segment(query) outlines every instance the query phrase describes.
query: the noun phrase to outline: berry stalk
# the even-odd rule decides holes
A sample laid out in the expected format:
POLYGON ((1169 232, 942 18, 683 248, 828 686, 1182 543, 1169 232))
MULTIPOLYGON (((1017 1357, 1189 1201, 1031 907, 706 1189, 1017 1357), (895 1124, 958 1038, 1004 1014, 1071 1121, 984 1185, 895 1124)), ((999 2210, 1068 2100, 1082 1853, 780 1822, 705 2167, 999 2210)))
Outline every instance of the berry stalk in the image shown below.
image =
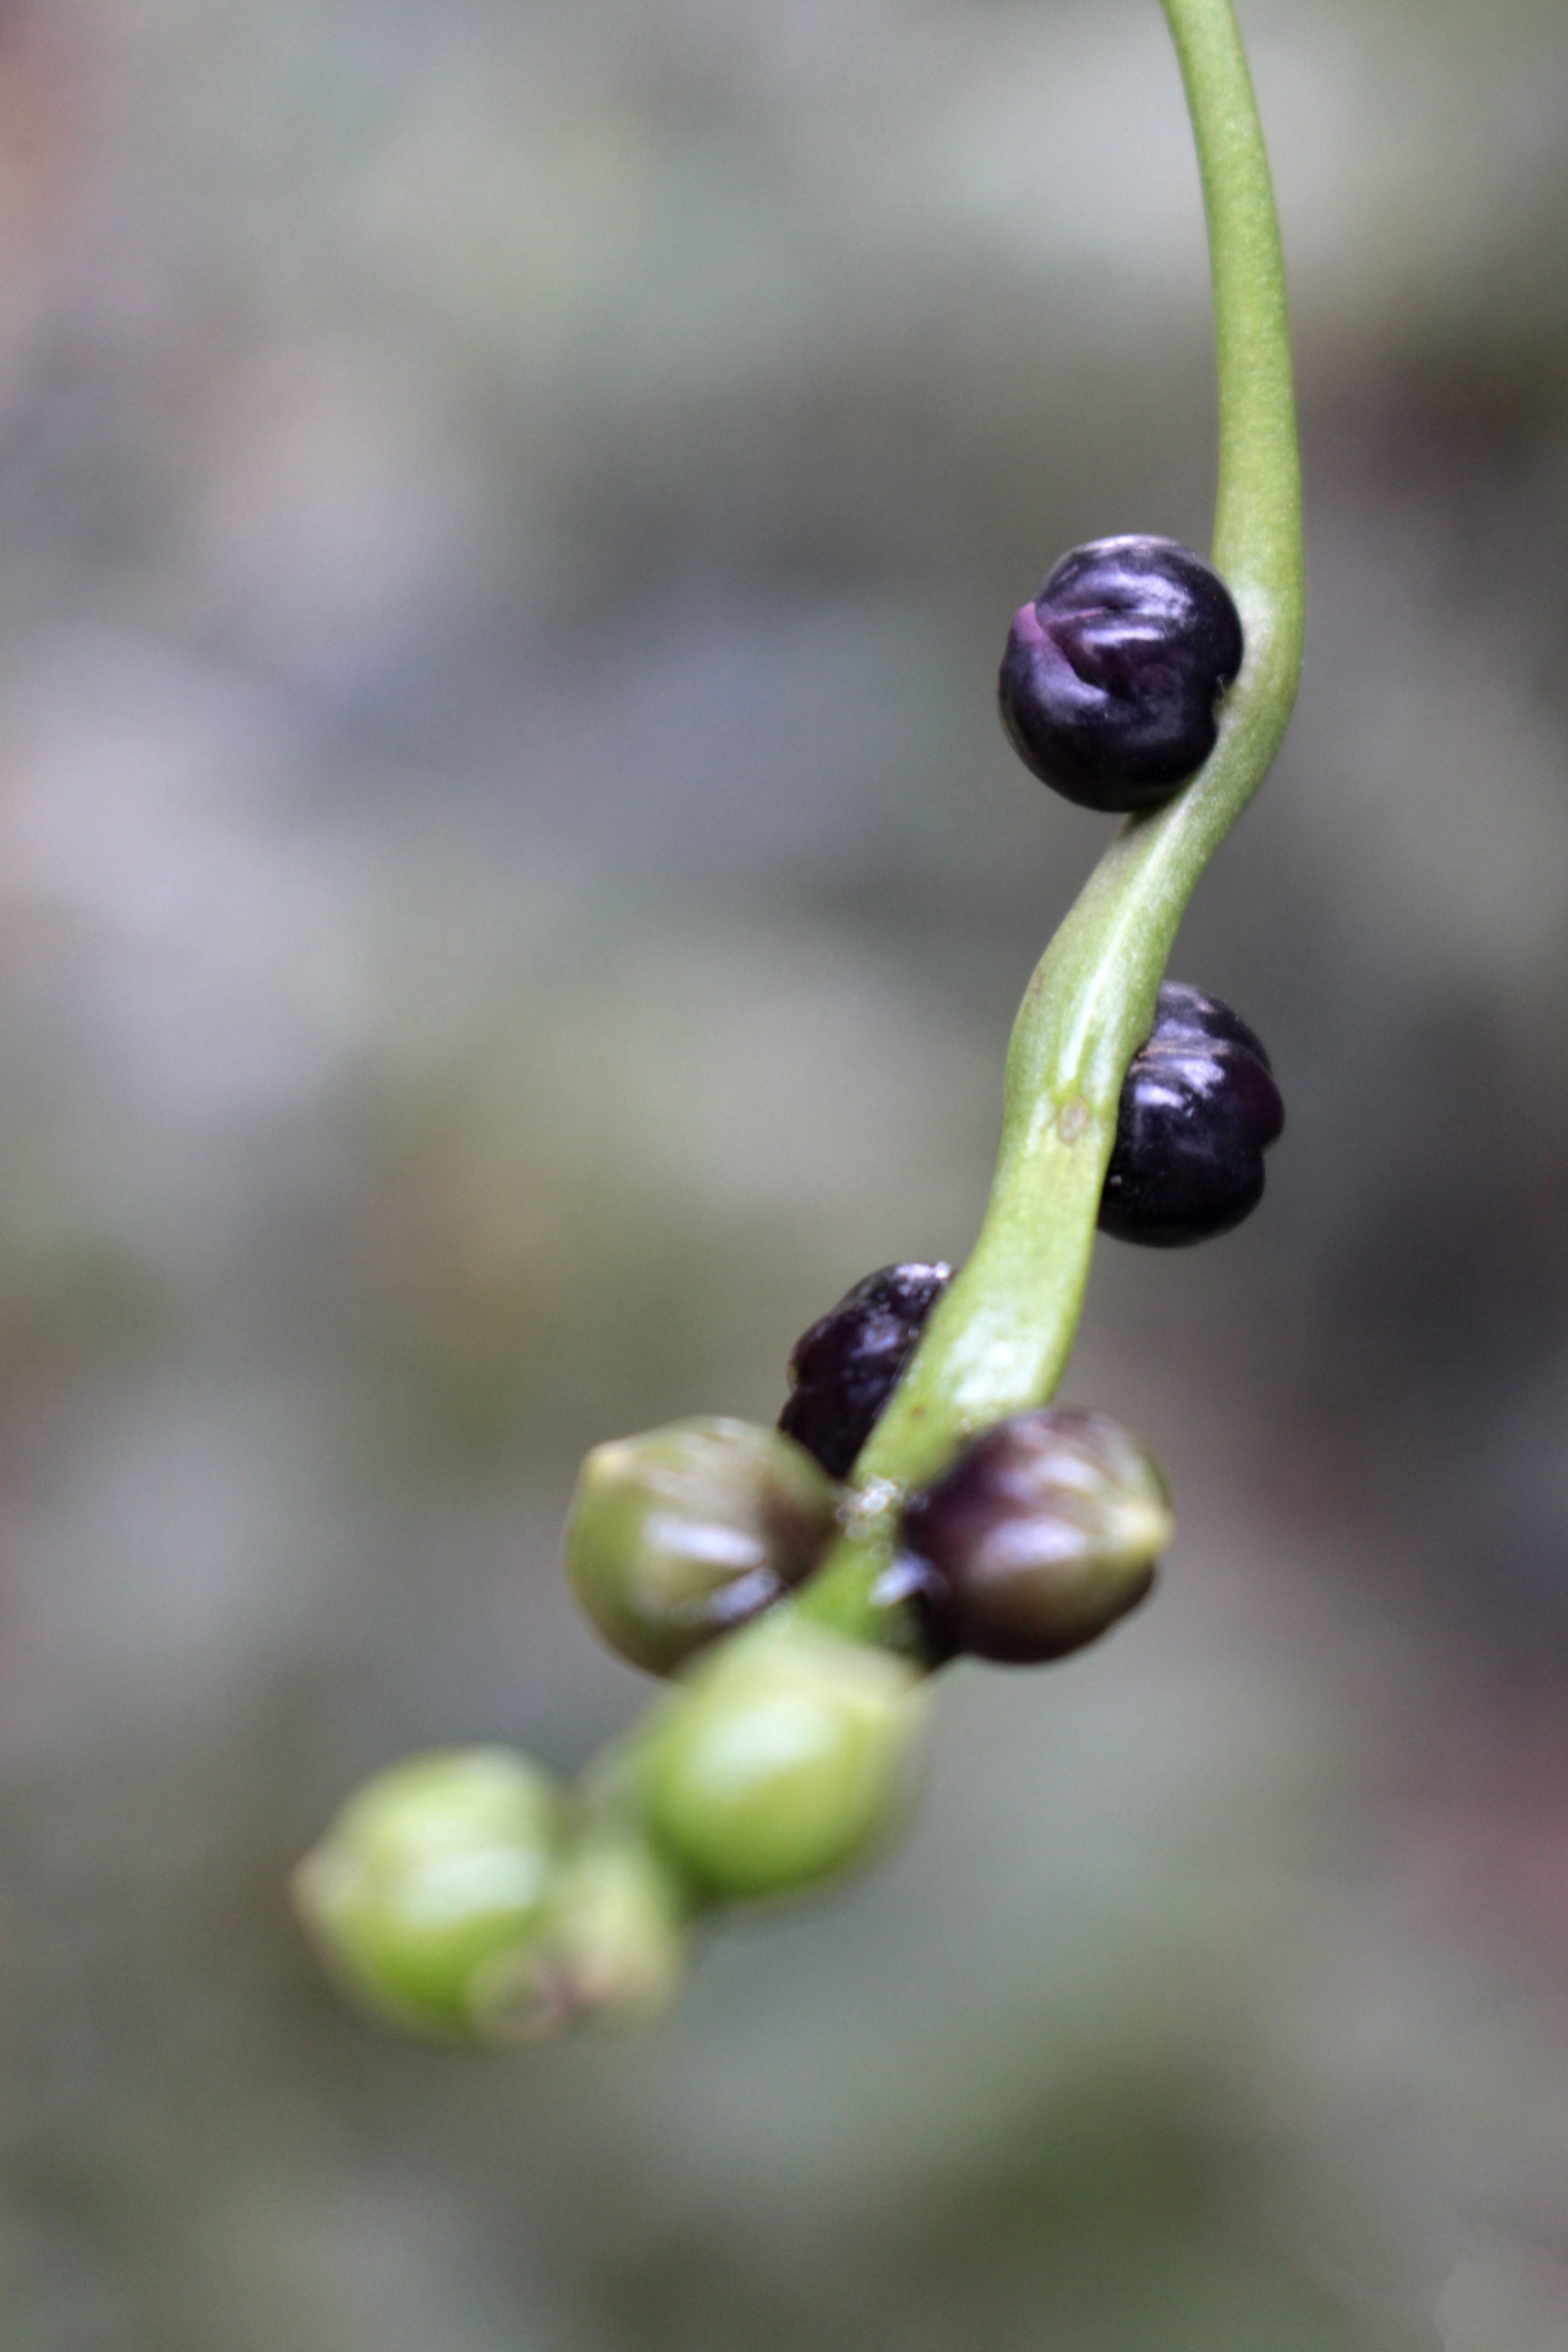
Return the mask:
POLYGON ((1301 486, 1282 254, 1268 159, 1244 47, 1230 0, 1162 0, 1180 64, 1198 156, 1208 233, 1215 328, 1219 457, 1213 557, 1242 615, 1244 665, 1224 704, 1215 748, 1194 781, 1154 812, 1131 816, 1110 845, 1035 971, 1016 1019, 1007 1055, 1001 1146, 989 1206, 973 1254, 937 1307, 919 1348, 853 1470, 859 1507, 795 1607, 815 1621, 859 1639, 886 1639, 890 1628, 870 1596, 890 1559, 901 1496, 939 1475, 968 1439, 1001 1419, 1047 1402, 1062 1374, 1079 1322, 1124 1071, 1152 1024, 1156 995, 1182 914, 1210 857, 1266 776, 1285 731, 1299 684, 1304 621, 1301 486))

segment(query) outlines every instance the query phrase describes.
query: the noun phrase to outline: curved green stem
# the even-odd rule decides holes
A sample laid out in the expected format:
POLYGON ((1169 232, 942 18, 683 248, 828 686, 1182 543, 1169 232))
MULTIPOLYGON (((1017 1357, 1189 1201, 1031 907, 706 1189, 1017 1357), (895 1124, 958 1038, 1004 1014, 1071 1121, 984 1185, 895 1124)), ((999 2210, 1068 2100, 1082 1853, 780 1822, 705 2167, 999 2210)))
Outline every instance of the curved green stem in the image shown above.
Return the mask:
POLYGON ((1216 748, 1196 778, 1159 811, 1130 820, 1106 851, 1033 976, 1015 1025, 1006 1065, 1002 1145, 988 1210, 973 1252, 934 1314, 918 1351, 856 1465, 850 1524, 796 1603, 803 1613, 860 1639, 900 1640, 898 1620, 876 1607, 871 1592, 890 1555, 902 1492, 931 1481, 980 1428, 1048 1400, 1064 1369, 1079 1320, 1123 1073, 1152 1024, 1155 999, 1180 918, 1210 856, 1266 775, 1285 730, 1300 679, 1304 604, 1300 465, 1282 259, 1268 162, 1247 60, 1230 0, 1162 0, 1179 58, 1198 152, 1210 246, 1218 380, 1219 467, 1213 555, 1237 602, 1246 635, 1244 667, 1225 704, 1216 748))

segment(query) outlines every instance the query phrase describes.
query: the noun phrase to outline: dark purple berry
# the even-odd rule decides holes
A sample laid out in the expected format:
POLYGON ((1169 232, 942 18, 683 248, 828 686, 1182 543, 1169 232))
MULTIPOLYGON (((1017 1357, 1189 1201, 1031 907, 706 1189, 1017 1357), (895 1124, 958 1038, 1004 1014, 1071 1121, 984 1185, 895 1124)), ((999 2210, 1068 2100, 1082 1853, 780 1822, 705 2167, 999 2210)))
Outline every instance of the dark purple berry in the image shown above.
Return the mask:
POLYGON ((1070 801, 1100 811, 1132 812, 1156 805, 1194 773, 1215 748, 1217 704, 1242 666, 1243 636, 1237 610, 1223 580, 1205 561, 1169 539, 1126 535, 1092 542, 1064 556, 1014 618, 997 684, 1002 719, 1013 745, 1032 772, 1070 801))
POLYGON ((1265 1186, 1264 1151, 1279 1138, 1284 1124, 1283 1103, 1263 1045, 1231 1009, 1187 986, 1167 982, 1160 989, 1154 1030, 1128 1067, 1119 1103, 1117 1133, 1098 1216, 1100 1230, 1125 1241, 1163 1248, 1190 1244, 1226 1231, 1241 1222, 1258 1203, 1265 1186))
POLYGON ((1165 980, 1158 991, 1154 1024, 1149 1043, 1173 1036, 1205 1037, 1239 1045, 1255 1056, 1268 1072, 1272 1070, 1271 1059, 1261 1039, 1230 1006, 1187 983, 1165 980))
POLYGON ((1173 1529, 1168 1497, 1160 1473, 1143 1448, 1116 1422, 1098 1413, 1047 1408, 1014 1416, 981 1434, 938 1481, 907 1505, 902 1524, 902 1551, 932 1570, 946 1599, 937 1620, 954 1649, 1002 1663, 1038 1663, 1062 1656, 1097 1639, 1145 1596, 1173 1529))
POLYGON ((779 1417, 778 1427, 805 1448, 834 1478, 846 1477, 916 1346, 930 1311, 952 1277, 947 1265, 907 1263, 883 1267, 859 1282, 797 1341, 789 1360, 790 1395, 779 1417))

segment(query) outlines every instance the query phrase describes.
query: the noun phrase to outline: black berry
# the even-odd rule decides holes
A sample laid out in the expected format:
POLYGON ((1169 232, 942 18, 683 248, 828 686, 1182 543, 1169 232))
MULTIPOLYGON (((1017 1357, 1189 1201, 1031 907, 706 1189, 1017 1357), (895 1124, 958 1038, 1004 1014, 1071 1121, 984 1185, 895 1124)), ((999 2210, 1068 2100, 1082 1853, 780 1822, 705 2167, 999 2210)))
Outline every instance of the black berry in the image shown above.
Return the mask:
POLYGON ((1223 580, 1204 560, 1173 541, 1145 535, 1096 541, 1064 556, 1014 619, 997 684, 1002 719, 1014 747, 1033 772, 1070 801, 1102 811, 1131 812, 1155 805, 1196 772, 1215 746, 1217 703, 1240 669, 1244 641, 1237 610, 1223 580))
POLYGON ((1180 1035, 1205 1037, 1243 1047, 1258 1060, 1266 1071, 1272 1071, 1271 1058, 1259 1036, 1229 1005, 1190 984, 1167 980, 1162 982, 1157 997, 1154 1024, 1150 1041, 1180 1035))
POLYGON ((1168 1499, 1159 1471, 1139 1443, 1109 1416, 1047 1408, 1014 1416, 981 1434, 938 1481, 909 1503, 902 1522, 902 1551, 934 1572, 945 1606, 922 1588, 920 1602, 952 1648, 1001 1663, 1039 1663, 1065 1655, 1096 1640, 1146 1595, 1173 1528, 1168 1499))
POLYGON ((881 1268, 860 1281, 795 1343, 788 1365, 792 1391, 779 1417, 778 1427, 803 1446, 835 1478, 846 1477, 916 1346, 928 1315, 952 1276, 946 1264, 905 1263, 881 1268))
POLYGON ((1230 1230, 1256 1207, 1265 1185, 1264 1152, 1280 1135, 1284 1123, 1283 1103, 1263 1044, 1229 1007, 1183 984, 1167 982, 1160 989, 1154 1030, 1129 1066, 1119 1103, 1117 1133, 1099 1213, 1100 1230, 1126 1241, 1163 1248, 1189 1244, 1230 1230))

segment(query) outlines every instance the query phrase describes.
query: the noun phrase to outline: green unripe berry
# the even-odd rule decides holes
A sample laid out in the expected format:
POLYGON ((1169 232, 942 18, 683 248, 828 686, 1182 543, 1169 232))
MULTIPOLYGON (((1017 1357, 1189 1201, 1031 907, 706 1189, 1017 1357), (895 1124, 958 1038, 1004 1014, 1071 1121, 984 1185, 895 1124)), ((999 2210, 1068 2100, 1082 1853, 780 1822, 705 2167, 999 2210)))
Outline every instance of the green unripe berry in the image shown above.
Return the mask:
POLYGON ((912 1789, 924 1708, 917 1674, 905 1661, 783 1618, 758 1626, 700 1663, 654 1727, 643 1759, 648 1825, 696 1883, 712 1894, 737 1899, 766 1897, 828 1878, 864 1858, 891 1832, 912 1789))
POLYGON ((623 1828, 594 1828, 561 1870, 540 1934, 483 1966, 470 1986, 470 2004, 489 2040, 525 2042, 546 2041, 580 2023, 617 2028, 644 2022, 661 2013, 675 1998, 686 1973, 689 1893, 681 1878, 640 1838, 623 1828))
POLYGON ((804 1449, 781 1433, 726 1418, 701 1418, 600 1445, 588 1454, 580 1473, 563 1541, 567 1577, 577 1598, 608 1645, 630 1663, 668 1675, 700 1646, 766 1610, 811 1572, 833 1528, 838 1490, 804 1449))
POLYGON ((542 1921, 557 1867, 561 1823, 560 1796, 548 1776, 524 1758, 500 1747, 437 1752, 414 1758, 376 1776, 349 1799, 293 1877, 295 1906, 330 1969, 348 1991, 393 2021, 442 2038, 483 2040, 486 2032, 469 2000, 476 1979, 489 1963, 527 1943, 542 1921))

